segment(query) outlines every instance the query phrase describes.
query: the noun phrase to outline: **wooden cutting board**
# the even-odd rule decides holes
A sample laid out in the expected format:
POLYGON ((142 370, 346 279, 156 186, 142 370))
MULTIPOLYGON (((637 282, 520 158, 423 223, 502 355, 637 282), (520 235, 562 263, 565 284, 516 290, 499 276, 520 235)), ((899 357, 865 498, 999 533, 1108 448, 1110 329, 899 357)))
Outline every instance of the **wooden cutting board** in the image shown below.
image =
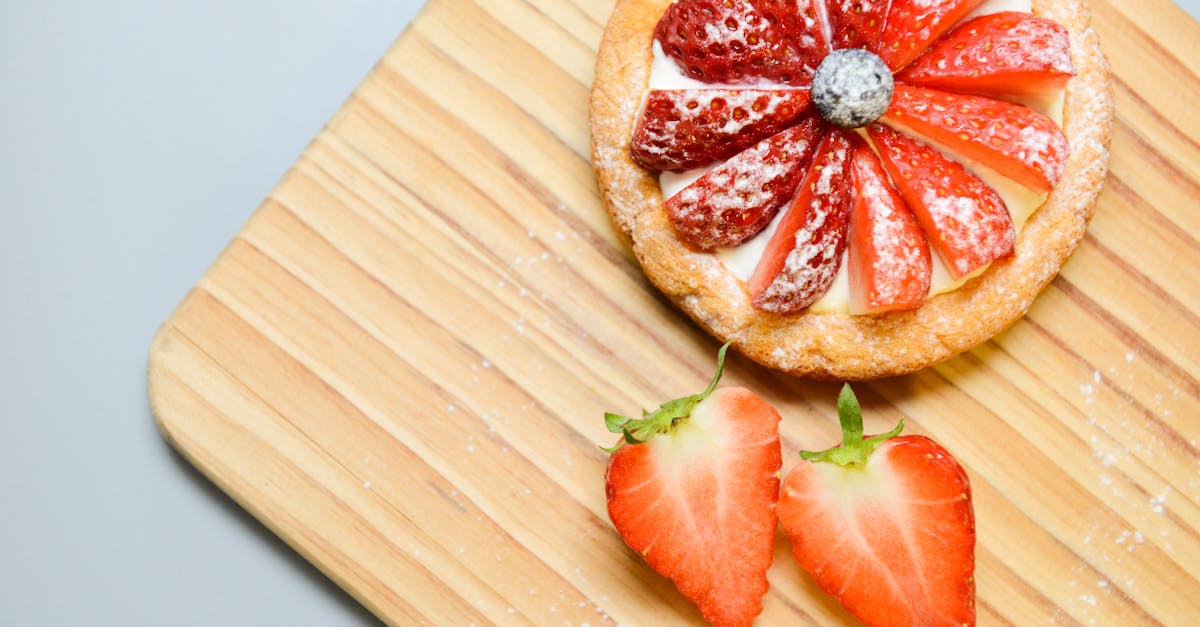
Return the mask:
MULTIPOLYGON (((704 388, 718 347, 656 293, 618 241, 602 207, 589 162, 587 104, 596 49, 611 0, 431 0, 161 328, 149 361, 149 398, 165 437, 220 487, 385 621, 396 624, 660 624, 700 621, 698 612, 622 544, 605 515, 602 411, 629 413, 704 388)), ((911 376, 857 385, 869 431, 884 431, 905 415, 911 432, 931 434, 960 458, 977 494, 979 615, 982 624, 1195 624, 1200 618, 1200 194, 1200 27, 1167 0, 1094 1, 1094 22, 1114 66, 1118 112, 1111 175, 1085 242, 1023 321, 976 350, 911 376)), ((781 410, 786 472, 801 448, 821 448, 838 441, 834 402, 838 386, 783 377, 737 356, 724 381, 753 387, 781 410)), ((794 565, 780 536, 761 624, 851 624, 855 621, 794 565)))

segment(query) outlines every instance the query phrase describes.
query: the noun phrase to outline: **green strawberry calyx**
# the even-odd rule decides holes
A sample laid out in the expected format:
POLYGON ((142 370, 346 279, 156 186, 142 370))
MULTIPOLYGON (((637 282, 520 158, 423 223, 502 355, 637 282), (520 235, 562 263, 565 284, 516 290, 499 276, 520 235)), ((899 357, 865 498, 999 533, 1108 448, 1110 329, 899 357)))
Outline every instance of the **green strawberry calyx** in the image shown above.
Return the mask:
POLYGON ((725 343, 718 351, 716 372, 708 387, 701 393, 675 399, 662 404, 658 409, 652 412, 644 409, 642 419, 633 419, 617 414, 608 412, 604 414, 606 427, 610 432, 622 434, 622 439, 611 447, 599 447, 607 453, 614 453, 627 444, 641 444, 660 434, 670 433, 678 423, 689 418, 696 405, 710 396, 715 389, 723 374, 724 362, 729 343, 725 343))
POLYGON ((802 459, 814 462, 828 462, 844 466, 860 466, 865 465, 870 456, 878 445, 900 434, 904 426, 903 418, 894 429, 886 433, 864 438, 861 407, 849 384, 845 384, 838 396, 838 412, 844 440, 840 446, 822 451, 801 451, 800 455, 802 459))

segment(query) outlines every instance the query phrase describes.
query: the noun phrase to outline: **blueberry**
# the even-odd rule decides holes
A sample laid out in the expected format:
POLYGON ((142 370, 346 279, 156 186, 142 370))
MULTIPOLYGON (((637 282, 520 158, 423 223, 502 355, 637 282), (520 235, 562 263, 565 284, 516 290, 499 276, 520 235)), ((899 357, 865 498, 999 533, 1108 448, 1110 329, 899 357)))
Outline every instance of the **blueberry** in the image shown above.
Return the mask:
POLYGON ((835 50, 827 56, 817 69, 812 82, 811 95, 813 103, 823 118, 831 123, 844 128, 856 128, 868 125, 883 115, 890 105, 893 94, 894 82, 890 70, 879 56, 860 48, 835 50))

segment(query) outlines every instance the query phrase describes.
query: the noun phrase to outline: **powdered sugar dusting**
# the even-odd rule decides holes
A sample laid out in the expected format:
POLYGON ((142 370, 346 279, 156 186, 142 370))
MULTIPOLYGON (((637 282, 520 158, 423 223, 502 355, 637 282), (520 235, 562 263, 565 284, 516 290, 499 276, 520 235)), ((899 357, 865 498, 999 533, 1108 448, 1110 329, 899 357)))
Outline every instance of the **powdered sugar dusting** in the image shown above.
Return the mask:
POLYGON ((652 90, 648 95, 631 140, 631 153, 637 163, 649 169, 664 171, 682 171, 729 158, 744 149, 787 128, 796 122, 809 106, 809 97, 806 92, 794 90, 704 89, 652 90))
POLYGON ((985 209, 979 198, 964 196, 939 196, 936 190, 928 190, 922 200, 933 222, 937 225, 942 244, 945 250, 962 251, 973 251, 971 255, 957 254, 949 258, 957 276, 963 276, 992 261, 1010 252, 1014 242, 1015 234, 1008 214, 998 200, 985 209))
POLYGON ((786 200, 792 196, 803 175, 803 166, 815 148, 816 121, 811 119, 776 136, 766 139, 712 170, 665 202, 664 206, 673 225, 682 237, 701 249, 738 245, 762 230, 786 200))
POLYGON ((926 242, 914 219, 890 185, 875 155, 865 146, 855 154, 852 171, 857 193, 850 224, 851 236, 848 250, 851 287, 851 309, 854 313, 916 307, 922 302, 929 289, 931 275, 930 260, 926 242))
POLYGON ((1015 230, 1008 212, 1000 197, 982 181, 932 147, 881 125, 873 125, 869 130, 888 168, 899 181, 898 185, 941 259, 948 263, 952 274, 958 279, 1011 252, 1015 239, 1015 230))
POLYGON ((1059 90, 1075 72, 1071 59, 1069 37, 1067 30, 1053 21, 1022 13, 995 13, 963 24, 933 44, 928 52, 916 60, 899 75, 900 80, 953 91, 975 91, 994 94, 1031 94, 1059 90))
POLYGON ((1064 170, 1069 151, 1066 137, 1052 119, 1024 106, 983 97, 948 93, 935 90, 898 84, 891 109, 885 118, 889 125, 899 124, 913 129, 925 136, 935 137, 954 151, 987 163, 999 172, 1032 189, 1047 189, 1057 183, 1064 170))
POLYGON ((782 269, 772 282, 755 297, 755 306, 768 311, 783 313, 804 309, 817 300, 829 287, 837 273, 844 251, 849 198, 845 178, 847 172, 850 149, 849 143, 840 132, 832 132, 828 140, 828 147, 819 154, 813 168, 815 176, 811 173, 804 183, 808 188, 798 195, 797 201, 789 211, 803 211, 804 221, 794 234, 794 247, 787 255, 782 269))
POLYGON ((1056 185, 1060 179, 1065 168, 1066 161, 1063 157, 1068 150, 1065 138, 1056 126, 1043 124, 1026 126, 1022 128, 1017 138, 1017 146, 1016 157, 1043 174, 1050 181, 1051 185, 1056 185))
POLYGON ((1032 0, 986 0, 965 16, 965 20, 984 15, 1006 11, 1012 11, 1026 13, 1032 13, 1032 0))
POLYGON ((872 270, 876 277, 870 307, 897 302, 904 295, 900 290, 904 285, 906 279, 914 273, 914 269, 924 266, 928 268, 928 261, 923 255, 920 246, 923 242, 911 242, 918 245, 907 245, 898 237, 896 224, 902 220, 892 206, 878 205, 879 208, 888 207, 876 213, 871 239, 881 243, 878 248, 897 254, 882 255, 873 261, 872 270))

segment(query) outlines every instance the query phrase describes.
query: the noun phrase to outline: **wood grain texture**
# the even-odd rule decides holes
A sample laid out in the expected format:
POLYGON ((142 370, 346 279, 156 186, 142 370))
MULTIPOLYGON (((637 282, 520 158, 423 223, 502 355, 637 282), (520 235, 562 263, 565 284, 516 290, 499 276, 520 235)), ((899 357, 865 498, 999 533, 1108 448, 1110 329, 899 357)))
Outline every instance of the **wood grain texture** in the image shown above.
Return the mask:
MULTIPOLYGON (((717 347, 650 287, 609 225, 588 158, 587 101, 596 49, 611 3, 580 0, 431 0, 163 326, 150 352, 148 395, 164 436, 213 481, 385 621, 395 624, 698 623, 699 613, 623 545, 604 515, 602 411, 628 412, 704 388, 717 347)), ((1200 217, 1199 26, 1166 0, 1121 3, 1093 1, 1094 20, 1115 71, 1118 113, 1110 177, 1083 245, 1025 318, 984 346, 915 375, 857 385, 869 431, 885 429, 903 414, 911 432, 933 435, 960 458, 974 482, 979 535, 977 580, 981 624, 1193 624, 1200 615, 1200 217)), ((835 385, 791 379, 734 357, 725 382, 752 386, 782 411, 785 471, 798 450, 836 443, 835 385)), ((780 536, 761 624, 855 624, 791 560, 780 536)))

